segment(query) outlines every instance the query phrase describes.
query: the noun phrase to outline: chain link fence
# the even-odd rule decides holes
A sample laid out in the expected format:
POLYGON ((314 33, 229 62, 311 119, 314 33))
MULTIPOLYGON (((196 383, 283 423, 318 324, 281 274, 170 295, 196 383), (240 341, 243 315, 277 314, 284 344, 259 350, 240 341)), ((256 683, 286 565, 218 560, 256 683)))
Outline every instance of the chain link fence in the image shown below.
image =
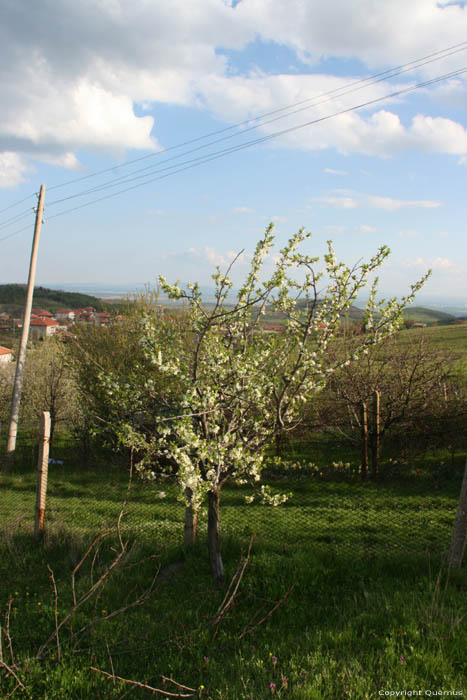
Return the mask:
MULTIPOLYGON (((221 531, 223 540, 247 543, 252 533, 256 533, 256 546, 264 546, 280 555, 297 548, 357 557, 387 558, 393 554, 442 556, 448 550, 462 479, 461 456, 451 464, 417 469, 409 475, 383 476, 379 481, 362 483, 354 469, 337 464, 326 472, 313 465, 298 462, 272 465, 266 472, 265 481, 275 493, 288 493, 288 500, 277 507, 261 504, 250 486, 224 486, 221 497, 221 531)), ((46 533, 89 541, 103 530, 115 527, 123 506, 121 529, 136 540, 150 541, 155 550, 168 544, 178 546, 183 544, 185 510, 174 479, 164 476, 154 482, 142 481, 136 475, 128 482, 128 465, 116 462, 106 466, 99 464, 84 468, 67 459, 52 459, 49 467, 45 522, 46 533)), ((0 475, 0 529, 12 533, 34 531, 37 471, 28 461, 20 467, 0 475)), ((199 521, 199 539, 204 538, 207 518, 202 510, 199 521)))

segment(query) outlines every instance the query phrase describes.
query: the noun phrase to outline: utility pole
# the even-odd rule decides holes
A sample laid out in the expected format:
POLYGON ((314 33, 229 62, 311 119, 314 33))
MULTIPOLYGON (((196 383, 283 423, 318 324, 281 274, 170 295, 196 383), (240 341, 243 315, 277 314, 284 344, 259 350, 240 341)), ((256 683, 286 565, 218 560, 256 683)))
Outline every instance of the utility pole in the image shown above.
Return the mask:
POLYGON ((27 345, 30 322, 38 249, 44 203, 45 189, 45 185, 41 184, 36 213, 34 232, 29 272, 25 310, 22 330, 16 368, 10 415, 7 449, 6 453, 7 461, 7 468, 13 466, 15 457, 16 441, 19 413, 27 345))

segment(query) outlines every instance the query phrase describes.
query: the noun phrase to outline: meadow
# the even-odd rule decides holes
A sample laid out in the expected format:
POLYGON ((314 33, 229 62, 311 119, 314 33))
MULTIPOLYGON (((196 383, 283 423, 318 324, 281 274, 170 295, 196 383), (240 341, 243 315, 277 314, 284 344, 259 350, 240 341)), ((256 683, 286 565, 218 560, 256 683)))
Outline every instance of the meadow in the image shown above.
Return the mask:
POLYGON ((360 483, 354 462, 331 465, 338 447, 315 445, 313 465, 295 450, 281 466, 271 466, 267 479, 274 490, 292 492, 288 502, 278 507, 244 503, 249 487, 227 488, 224 493, 221 514, 227 583, 221 591, 212 586, 203 523, 195 547, 183 548, 183 505, 178 503, 174 486, 167 478, 162 485, 133 481, 128 495, 128 464, 106 458, 85 466, 63 450, 64 464, 50 466, 46 529, 40 543, 33 538, 35 472, 27 460, 12 473, 0 475, 1 581, 3 659, 24 686, 22 690, 13 675, 1 669, 1 698, 14 691, 18 697, 53 699, 179 697, 232 700, 275 696, 293 699, 376 698, 395 690, 465 691, 467 570, 446 570, 443 566, 459 492, 465 454, 438 454, 408 465, 385 461, 379 483, 360 483), (106 575, 124 544, 125 550, 116 567, 106 575), (128 500, 117 531, 116 526, 124 499, 128 500), (105 576, 93 595, 85 596, 105 576), (116 677, 140 683, 132 686, 116 677))
MULTIPOLYGON (((56 433, 50 466, 45 531, 39 542, 33 537, 38 436, 30 431, 19 435, 15 470, 0 473, 0 696, 50 700, 99 698, 196 697, 208 700, 262 700, 274 696, 296 700, 337 700, 405 696, 466 696, 467 569, 448 569, 443 562, 450 540, 466 456, 465 441, 456 441, 447 449, 419 449, 401 457, 385 445, 378 480, 361 481, 359 452, 328 434, 302 435, 285 445, 283 459, 270 461, 265 480, 274 492, 291 494, 287 502, 277 507, 245 502, 252 492, 249 486, 226 486, 221 495, 221 534, 227 583, 220 590, 213 586, 206 543, 206 515, 202 513, 197 543, 189 548, 183 545, 184 508, 171 477, 145 483, 134 476, 129 487, 129 460, 98 449, 87 462, 67 433, 56 433)), ((437 349, 450 352, 461 380, 466 377, 467 324, 411 329, 400 334, 400 343, 416 344, 421 334, 437 349)))

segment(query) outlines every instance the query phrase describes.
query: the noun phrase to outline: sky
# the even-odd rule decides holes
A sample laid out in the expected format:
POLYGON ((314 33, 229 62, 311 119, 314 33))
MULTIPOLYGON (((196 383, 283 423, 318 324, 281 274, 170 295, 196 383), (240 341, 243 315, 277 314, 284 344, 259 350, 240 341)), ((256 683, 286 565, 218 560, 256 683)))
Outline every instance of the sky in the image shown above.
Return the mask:
MULTIPOLYGON (((274 222, 278 248, 302 226, 312 234, 303 251, 321 256, 331 238, 338 258, 348 264, 371 257, 382 244, 391 247, 391 256, 379 274, 382 295, 401 295, 430 268, 433 274, 419 295, 420 301, 467 304, 467 99, 467 52, 467 9, 465 1, 401 0, 129 0, 2 0, 0 31, 0 93, 3 99, 0 126, 0 283, 27 281, 37 191, 46 184, 44 223, 42 227, 36 281, 37 285, 114 286, 124 290, 156 282, 160 273, 168 279, 209 285, 217 264, 223 269, 243 250, 231 274, 235 285, 246 275, 251 254, 269 222, 274 222)), ((266 272, 273 270, 273 253, 266 261, 266 272)))

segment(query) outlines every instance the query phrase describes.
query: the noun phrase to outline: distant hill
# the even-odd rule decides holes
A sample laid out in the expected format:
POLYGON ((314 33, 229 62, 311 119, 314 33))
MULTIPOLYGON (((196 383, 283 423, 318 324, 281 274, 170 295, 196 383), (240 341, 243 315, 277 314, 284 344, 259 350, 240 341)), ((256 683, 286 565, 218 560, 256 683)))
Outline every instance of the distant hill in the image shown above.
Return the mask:
MULTIPOLYGON (((403 314, 404 319, 416 322, 431 323, 451 323, 458 318, 453 314, 424 307, 418 306, 408 307, 403 314)), ((364 310, 352 304, 345 317, 352 321, 359 321, 363 320, 364 314, 364 310)), ((299 307, 304 307, 306 302, 299 301, 297 305, 299 307)))
MULTIPOLYGON (((77 309, 92 305, 97 311, 104 311, 106 307, 105 303, 100 299, 94 296, 75 292, 67 292, 60 290, 54 290, 38 286, 34 288, 33 303, 33 308, 40 308, 53 312, 61 308, 77 309)), ((23 284, 5 284, 0 286, 0 310, 11 314, 22 313, 25 305, 27 287, 23 284)))
POLYGON ((423 307, 409 307, 403 312, 404 319, 417 322, 434 323, 450 323, 456 320, 456 316, 452 315, 452 314, 423 307))

